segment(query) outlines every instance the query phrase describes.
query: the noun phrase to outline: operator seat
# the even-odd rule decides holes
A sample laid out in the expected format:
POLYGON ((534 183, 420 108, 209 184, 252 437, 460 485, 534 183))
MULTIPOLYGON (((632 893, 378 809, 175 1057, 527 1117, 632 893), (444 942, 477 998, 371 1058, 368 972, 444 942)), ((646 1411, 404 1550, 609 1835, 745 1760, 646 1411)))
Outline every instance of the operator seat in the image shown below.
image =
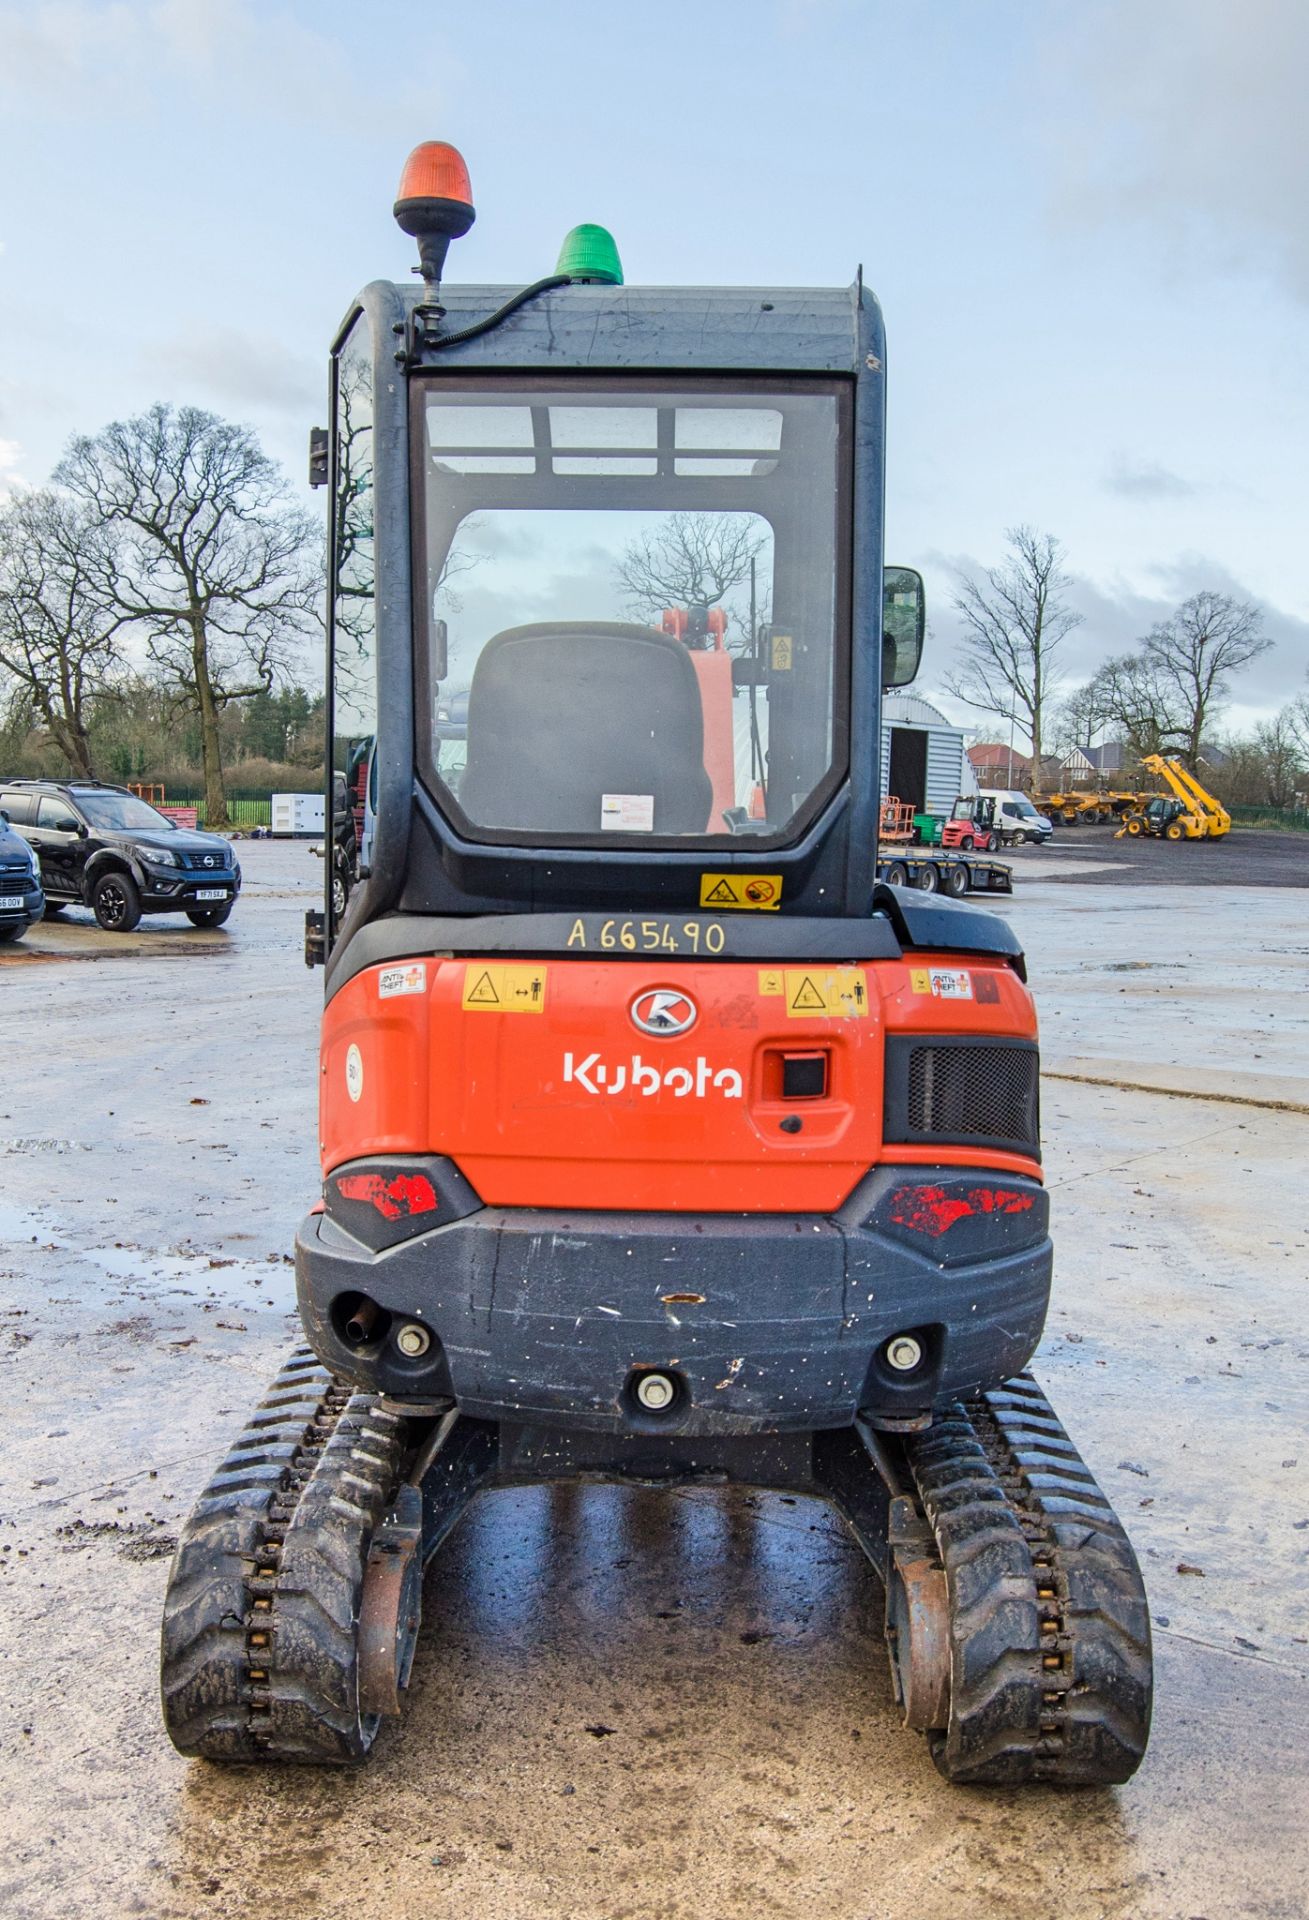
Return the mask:
POLYGON ((654 834, 703 834, 708 830, 713 788, 703 762, 703 713, 698 678, 684 643, 643 625, 596 621, 532 624, 505 630, 486 643, 475 666, 468 698, 466 764, 459 790, 460 804, 475 824, 494 829, 598 836, 603 795, 650 797, 654 834))

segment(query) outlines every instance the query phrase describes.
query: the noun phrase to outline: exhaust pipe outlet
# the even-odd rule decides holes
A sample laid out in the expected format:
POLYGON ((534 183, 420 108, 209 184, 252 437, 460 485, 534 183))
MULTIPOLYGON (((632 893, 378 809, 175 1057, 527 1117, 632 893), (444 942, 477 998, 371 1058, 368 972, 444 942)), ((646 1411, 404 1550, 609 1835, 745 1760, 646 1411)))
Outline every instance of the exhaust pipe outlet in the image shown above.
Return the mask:
POLYGON ((365 1345, 374 1334, 379 1318, 379 1307, 368 1295, 356 1295, 355 1303, 343 1323, 343 1337, 350 1346, 360 1347, 365 1345))

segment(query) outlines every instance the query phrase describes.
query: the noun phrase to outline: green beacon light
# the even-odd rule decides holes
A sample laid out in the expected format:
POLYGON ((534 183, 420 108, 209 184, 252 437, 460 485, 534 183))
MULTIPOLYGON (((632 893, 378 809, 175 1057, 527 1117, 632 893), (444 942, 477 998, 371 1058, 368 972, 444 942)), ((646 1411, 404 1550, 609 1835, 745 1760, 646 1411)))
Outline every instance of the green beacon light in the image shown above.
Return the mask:
POLYGON ((594 224, 582 224, 574 227, 566 236, 561 247, 556 269, 557 274, 567 276, 574 282, 623 285, 623 272, 616 244, 611 234, 604 227, 594 224))

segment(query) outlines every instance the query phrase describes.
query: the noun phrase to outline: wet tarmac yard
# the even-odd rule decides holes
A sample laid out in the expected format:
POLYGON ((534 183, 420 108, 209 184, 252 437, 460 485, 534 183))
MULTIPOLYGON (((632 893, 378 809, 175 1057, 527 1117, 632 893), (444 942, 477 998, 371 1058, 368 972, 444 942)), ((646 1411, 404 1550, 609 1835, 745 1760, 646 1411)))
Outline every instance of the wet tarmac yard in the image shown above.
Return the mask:
POLYGON ((1027 945, 1043 1018, 1046 1164, 1056 1218, 1056 1293, 1036 1372, 1133 1535, 1155 1610, 1158 1698, 1150 1752, 1132 1783, 1111 1793, 965 1791, 946 1786, 894 1713, 875 1581, 842 1524, 818 1502, 734 1491, 554 1487, 483 1495, 432 1566, 408 1711, 356 1774, 218 1768, 179 1759, 163 1734, 156 1699, 158 1618, 172 1542, 192 1499, 296 1335, 289 1251, 296 1222, 314 1195, 315 1044, 322 981, 300 963, 301 921, 321 872, 304 845, 243 845, 246 891, 227 929, 207 935, 164 919, 116 941, 73 912, 0 961, 4 1069, 0 1085, 0 1530, 0 1914, 20 1920, 120 1915, 519 1919, 805 1915, 805 1920, 1026 1916, 1288 1920, 1309 1913, 1309 1027, 1309 892, 1281 883, 1240 889, 1123 885, 1074 867, 1109 857, 1089 841, 1064 855, 1031 850, 1009 911, 1027 945))

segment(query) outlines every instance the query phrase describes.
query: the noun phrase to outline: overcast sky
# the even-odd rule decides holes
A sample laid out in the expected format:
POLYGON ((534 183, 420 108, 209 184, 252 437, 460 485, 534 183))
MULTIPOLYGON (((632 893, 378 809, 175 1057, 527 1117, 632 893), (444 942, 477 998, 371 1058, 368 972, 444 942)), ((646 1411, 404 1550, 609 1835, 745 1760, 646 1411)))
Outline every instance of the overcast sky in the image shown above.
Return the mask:
POLYGON ((0 7, 0 485, 44 480, 68 435, 161 400, 197 403, 252 424, 301 484, 308 426, 324 419, 324 361, 331 332, 357 286, 376 276, 407 277, 413 249, 389 217, 401 163, 419 138, 452 138, 469 160, 479 221, 452 254, 449 277, 523 283, 551 270, 563 232, 583 219, 611 227, 633 283, 847 284, 860 261, 887 314, 890 411, 888 558, 923 568, 934 616, 923 687, 936 684, 951 652, 951 568, 999 560, 1006 528, 1024 520, 1064 540, 1087 621, 1066 648, 1074 680, 1202 585, 1260 602, 1278 645, 1242 681, 1236 723, 1302 689, 1309 652, 1305 533, 1309 396, 1304 370, 1309 310, 1309 7, 1296 0, 666 0, 656 9, 599 0, 492 0, 479 6, 420 8, 387 0, 30 0, 0 7))

